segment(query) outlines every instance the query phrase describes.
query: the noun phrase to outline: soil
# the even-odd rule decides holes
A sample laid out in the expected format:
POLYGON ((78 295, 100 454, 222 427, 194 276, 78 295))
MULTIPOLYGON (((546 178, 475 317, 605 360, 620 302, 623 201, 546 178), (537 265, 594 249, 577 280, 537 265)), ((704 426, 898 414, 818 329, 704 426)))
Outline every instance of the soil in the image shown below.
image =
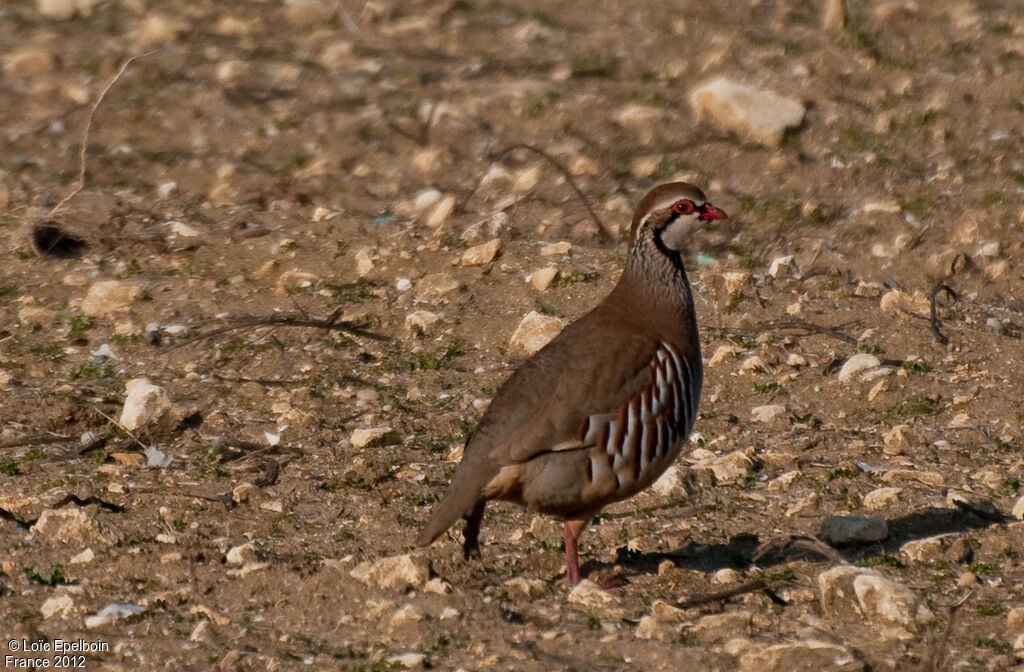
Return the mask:
POLYGON ((1019 2, 850 2, 844 27, 824 29, 818 2, 352 2, 86 2, 72 19, 45 18, 32 1, 0 5, 0 505, 0 622, 12 639, 105 641, 110 651, 88 655, 86 670, 384 670, 416 665, 455 670, 780 670, 815 664, 798 651, 778 664, 770 648, 815 639, 842 646, 850 658, 819 670, 1017 670, 1024 601, 1024 526, 1013 517, 1022 475, 1024 264, 1024 23, 1019 2), (687 259, 707 359, 697 434, 678 462, 679 481, 608 508, 581 537, 585 575, 622 578, 604 606, 577 606, 556 579, 563 570, 560 524, 505 504, 488 507, 480 561, 463 561, 458 529, 423 551, 412 542, 454 469, 465 437, 516 364, 508 340, 524 315, 533 310, 571 322, 609 292, 621 271, 632 207, 651 186, 675 179, 696 182, 731 218, 694 236, 687 259), (781 550, 753 559, 759 543, 816 533, 828 515, 875 515, 888 519, 886 539, 838 548, 848 562, 878 570, 910 590, 935 616, 921 625, 881 623, 871 614, 823 608, 818 577, 838 561, 808 550, 781 550), (806 120, 772 148, 694 118, 687 96, 696 83, 719 74, 805 102, 806 120), (141 376, 167 390, 176 422, 128 434, 116 428, 128 381, 141 376), (349 575, 360 563, 409 553, 422 574, 410 587, 383 587, 349 575), (655 601, 671 604, 761 578, 768 588, 686 609, 642 640, 655 601), (316 327, 252 325, 202 337, 243 317, 283 314, 299 319, 343 318, 387 340, 316 327), (144 291, 126 310, 82 314, 89 286, 105 279, 133 283, 144 291), (74 187, 90 107, 129 56, 140 55, 114 83, 91 119, 84 189, 54 213, 50 210, 74 187), (31 525, 51 508, 82 511, 88 523, 79 536, 31 525), (838 380, 843 358, 874 354, 885 367, 875 379, 838 380), (85 620, 112 602, 141 605, 146 612, 90 628, 85 620), (499 256, 481 266, 462 265, 465 250, 500 237, 499 256), (437 299, 421 295, 423 279, 444 272, 459 285, 437 299), (750 458, 739 474, 713 475, 714 459, 739 452, 750 458), (908 554, 905 543, 949 533, 933 555, 908 554), (386 436, 361 448, 350 441, 359 428, 388 428, 386 436), (64 246, 32 243, 43 224, 59 228, 64 246), (548 265, 560 272, 541 292, 525 278, 548 265), (405 322, 418 309, 439 317, 423 334, 405 322), (885 486, 899 490, 871 509, 865 496, 885 486), (146 448, 171 456, 165 467, 147 467, 146 448), (751 409, 773 404, 784 411, 761 423, 751 409), (562 240, 569 250, 546 257, 542 247, 562 240))

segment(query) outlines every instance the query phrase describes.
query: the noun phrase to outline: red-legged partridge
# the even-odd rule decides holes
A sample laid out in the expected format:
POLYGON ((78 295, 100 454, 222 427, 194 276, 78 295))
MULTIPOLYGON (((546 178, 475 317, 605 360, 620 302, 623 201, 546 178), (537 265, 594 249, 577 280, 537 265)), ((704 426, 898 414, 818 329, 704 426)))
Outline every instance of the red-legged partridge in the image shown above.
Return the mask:
POLYGON ((657 186, 640 201, 632 221, 628 259, 618 285, 596 308, 572 324, 515 371, 496 396, 466 444, 464 456, 449 487, 417 539, 417 545, 429 545, 459 518, 466 518, 464 550, 466 557, 479 556, 479 529, 487 500, 507 500, 564 520, 568 583, 575 586, 580 580, 576 542, 586 523, 604 506, 628 498, 652 484, 677 457, 695 421, 702 383, 702 364, 694 305, 680 252, 689 235, 701 222, 727 218, 725 213, 708 202, 700 189, 685 182, 657 186))

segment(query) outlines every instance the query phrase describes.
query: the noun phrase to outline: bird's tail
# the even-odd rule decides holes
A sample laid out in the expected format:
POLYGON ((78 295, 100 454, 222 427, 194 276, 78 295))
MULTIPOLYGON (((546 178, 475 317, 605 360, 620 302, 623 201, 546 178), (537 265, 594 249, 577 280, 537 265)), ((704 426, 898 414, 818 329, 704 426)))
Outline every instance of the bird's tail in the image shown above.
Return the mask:
POLYGON ((471 487, 455 482, 450 489, 434 508, 427 523, 422 529, 416 541, 417 546, 426 546, 432 543, 460 518, 468 515, 480 498, 480 490, 476 487, 471 487))
POLYGON ((458 466, 446 493, 434 507, 428 520, 416 540, 416 545, 421 547, 430 545, 460 518, 469 516, 482 497, 483 489, 499 471, 501 467, 492 460, 484 446, 478 444, 479 435, 475 432, 467 438, 463 459, 458 466))

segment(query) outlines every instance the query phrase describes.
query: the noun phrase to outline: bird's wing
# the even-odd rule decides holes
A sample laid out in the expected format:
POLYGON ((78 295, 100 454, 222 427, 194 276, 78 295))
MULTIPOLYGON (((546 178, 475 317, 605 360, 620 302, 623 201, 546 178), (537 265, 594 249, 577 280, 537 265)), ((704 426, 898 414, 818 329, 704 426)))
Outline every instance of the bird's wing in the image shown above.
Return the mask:
POLYGON ((495 463, 507 465, 524 462, 543 452, 580 448, 594 444, 595 427, 608 424, 631 400, 656 383, 652 363, 656 360, 661 344, 655 339, 626 328, 597 330, 584 319, 572 325, 517 370, 495 398, 467 446, 467 452, 485 451, 495 463), (573 331, 589 332, 572 336, 573 331))

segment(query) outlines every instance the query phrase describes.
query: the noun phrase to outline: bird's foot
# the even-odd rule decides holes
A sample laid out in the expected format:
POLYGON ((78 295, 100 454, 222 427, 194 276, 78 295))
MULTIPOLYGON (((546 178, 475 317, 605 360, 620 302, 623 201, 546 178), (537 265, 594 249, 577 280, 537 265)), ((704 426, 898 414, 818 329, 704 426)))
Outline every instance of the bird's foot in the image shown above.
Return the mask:
POLYGON ((603 572, 595 572, 585 577, 577 577, 575 582, 570 581, 570 577, 564 574, 555 580, 556 584, 572 589, 577 585, 585 578, 589 580, 605 591, 612 591, 629 584, 628 579, 620 574, 607 574, 603 572))
POLYGON ((575 582, 571 581, 569 576, 563 574, 555 580, 556 585, 564 586, 571 590, 582 581, 583 578, 577 577, 575 582))
POLYGON ((606 577, 595 577, 594 579, 599 587, 606 591, 611 591, 625 586, 629 584, 629 581, 623 576, 618 574, 614 574, 606 577))

